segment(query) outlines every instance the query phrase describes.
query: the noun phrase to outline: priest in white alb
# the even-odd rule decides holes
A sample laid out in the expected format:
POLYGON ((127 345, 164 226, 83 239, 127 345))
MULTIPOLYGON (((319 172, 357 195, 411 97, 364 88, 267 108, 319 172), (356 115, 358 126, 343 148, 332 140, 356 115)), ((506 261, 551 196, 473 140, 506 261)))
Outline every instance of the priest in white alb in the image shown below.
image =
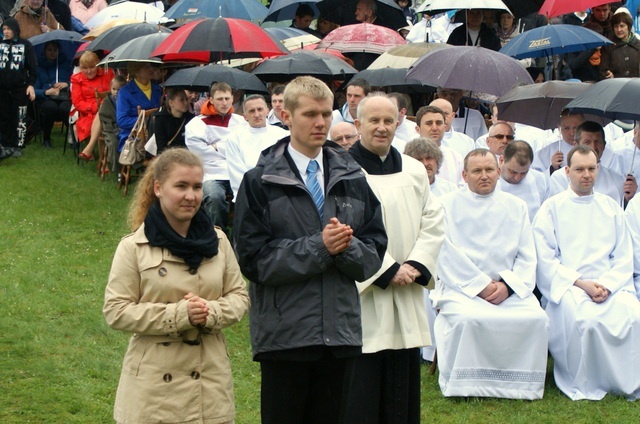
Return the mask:
POLYGON ((542 205, 534 221, 534 236, 538 258, 538 287, 543 296, 543 303, 550 320, 549 349, 554 359, 554 376, 557 387, 572 400, 600 400, 608 393, 624 396, 630 400, 640 398, 640 304, 637 299, 633 281, 633 255, 631 241, 626 227, 622 208, 609 197, 594 191, 594 184, 598 176, 597 155, 589 146, 578 145, 568 153, 565 171, 571 184, 566 191, 550 198, 542 205))
POLYGON ((366 174, 369 185, 380 201, 388 242, 382 266, 371 279, 357 283, 360 296, 363 340, 362 355, 354 358, 347 370, 349 382, 345 391, 345 407, 341 423, 420 424, 420 348, 431 344, 428 321, 423 301, 423 291, 435 276, 437 259, 444 235, 442 209, 430 191, 424 166, 409 156, 403 155, 391 145, 398 122, 398 109, 384 94, 372 93, 358 104, 356 124, 362 138, 348 150, 352 157, 359 163, 366 174))
POLYGON ((547 358, 548 319, 532 292, 535 285, 536 257, 531 227, 525 202, 510 194, 495 189, 500 173, 495 155, 486 149, 475 149, 465 157, 463 176, 468 188, 441 197, 445 220, 445 237, 438 263, 438 282, 432 296, 434 304, 440 311, 435 322, 435 334, 438 358, 440 388, 445 396, 470 396, 524 399, 539 399, 543 396, 547 358))

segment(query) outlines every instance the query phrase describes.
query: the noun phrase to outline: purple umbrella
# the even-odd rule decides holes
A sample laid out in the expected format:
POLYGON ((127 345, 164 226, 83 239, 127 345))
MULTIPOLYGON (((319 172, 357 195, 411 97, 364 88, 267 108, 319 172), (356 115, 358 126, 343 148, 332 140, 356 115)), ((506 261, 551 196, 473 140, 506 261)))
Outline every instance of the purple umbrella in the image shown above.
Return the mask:
POLYGON ((465 90, 501 96, 517 85, 533 84, 533 80, 527 71, 518 61, 503 54, 484 48, 476 46, 454 46, 447 48, 430 51, 419 59, 408 71, 407 77, 419 80, 428 85, 445 88, 465 90))

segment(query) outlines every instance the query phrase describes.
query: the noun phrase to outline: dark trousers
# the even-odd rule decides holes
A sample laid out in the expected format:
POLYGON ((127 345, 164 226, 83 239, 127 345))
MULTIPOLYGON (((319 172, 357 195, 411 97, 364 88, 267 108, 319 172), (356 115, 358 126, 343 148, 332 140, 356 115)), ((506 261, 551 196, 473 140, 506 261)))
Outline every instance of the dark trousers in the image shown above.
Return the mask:
POLYGON ((270 360, 261 362, 262 379, 261 394, 261 412, 262 424, 327 424, 338 423, 343 393, 343 385, 346 366, 353 358, 335 358, 329 354, 325 354, 322 358, 312 361, 299 362, 270 360))
POLYGON ((345 395, 344 406, 340 422, 341 424, 420 424, 420 351, 417 347, 413 349, 387 350, 370 354, 364 354, 353 359, 346 371, 345 395))
POLYGON ((68 100, 55 100, 47 98, 39 102, 38 107, 40 118, 40 123, 43 134, 43 141, 51 141, 51 133, 54 122, 60 121, 64 122, 68 120, 69 113, 71 105, 68 100))
POLYGON ((23 147, 26 134, 26 111, 28 98, 26 94, 26 87, 11 89, 0 89, 0 128, 1 144, 5 147, 23 147))

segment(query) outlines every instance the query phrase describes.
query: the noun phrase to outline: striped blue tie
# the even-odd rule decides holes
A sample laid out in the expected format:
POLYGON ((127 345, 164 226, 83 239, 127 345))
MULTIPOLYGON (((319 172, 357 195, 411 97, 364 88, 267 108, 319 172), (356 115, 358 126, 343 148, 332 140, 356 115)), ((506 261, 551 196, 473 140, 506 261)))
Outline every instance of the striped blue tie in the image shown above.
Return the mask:
POLYGON ((317 174, 319 167, 317 161, 311 160, 308 165, 307 170, 306 185, 309 191, 318 210, 322 222, 323 218, 324 198, 323 193, 318 181, 317 174))

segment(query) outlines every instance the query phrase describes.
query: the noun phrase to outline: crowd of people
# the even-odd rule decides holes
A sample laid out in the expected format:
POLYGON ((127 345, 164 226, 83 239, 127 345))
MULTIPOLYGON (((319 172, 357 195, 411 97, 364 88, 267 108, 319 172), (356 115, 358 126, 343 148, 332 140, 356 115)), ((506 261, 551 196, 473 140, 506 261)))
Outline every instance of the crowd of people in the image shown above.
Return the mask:
MULTIPOLYGON (((636 176, 640 170, 640 127, 600 123, 564 109, 552 131, 500 119, 497 106, 478 102, 456 87, 439 87, 432 97, 380 91, 361 77, 340 88, 305 75, 270 87, 269 95, 245 94, 223 81, 215 81, 204 95, 180 88, 161 88, 162 70, 147 63, 131 63, 125 73, 102 69, 97 54, 88 50, 79 56, 77 73, 57 42, 46 43, 39 57, 25 37, 21 14, 44 19, 28 31, 45 32, 69 19, 53 10, 59 1, 25 0, 13 18, 4 19, 0 61, 0 93, 5 95, 0 112, 1 156, 19 156, 26 142, 23 126, 29 100, 37 102, 45 147, 51 147, 52 125, 76 110, 75 130, 82 160, 91 161, 99 138, 103 136, 112 173, 119 172, 118 157, 142 112, 156 144, 132 199, 128 219, 132 233, 120 240, 106 285, 103 313, 110 327, 133 334, 126 352, 115 400, 114 417, 117 422, 233 422, 235 414, 232 371, 222 330, 249 315, 251 347, 261 372, 261 419, 263 423, 420 423, 420 363, 435 364, 442 394, 447 397, 471 396, 535 400, 544 396, 548 353, 554 358, 554 383, 571 400, 599 400, 609 393, 635 400, 640 396, 640 375, 631 365, 640 359, 640 200, 636 176)), ((586 26, 612 39, 610 45, 560 57, 557 77, 587 81, 640 76, 640 38, 635 34, 637 5, 629 0, 630 9, 608 4, 563 16, 558 22, 586 26)), ((407 20, 407 40, 476 45, 498 50, 518 34, 535 26, 538 18, 475 10, 418 19, 410 0, 397 0, 407 20)), ((322 37, 338 25, 302 4, 291 25, 322 37)), ((358 0, 354 17, 361 22, 384 24, 374 0, 358 0)), ((72 17, 83 23, 107 4, 98 1, 73 3, 72 17)), ((535 80, 553 77, 543 63, 525 62, 535 80)))

